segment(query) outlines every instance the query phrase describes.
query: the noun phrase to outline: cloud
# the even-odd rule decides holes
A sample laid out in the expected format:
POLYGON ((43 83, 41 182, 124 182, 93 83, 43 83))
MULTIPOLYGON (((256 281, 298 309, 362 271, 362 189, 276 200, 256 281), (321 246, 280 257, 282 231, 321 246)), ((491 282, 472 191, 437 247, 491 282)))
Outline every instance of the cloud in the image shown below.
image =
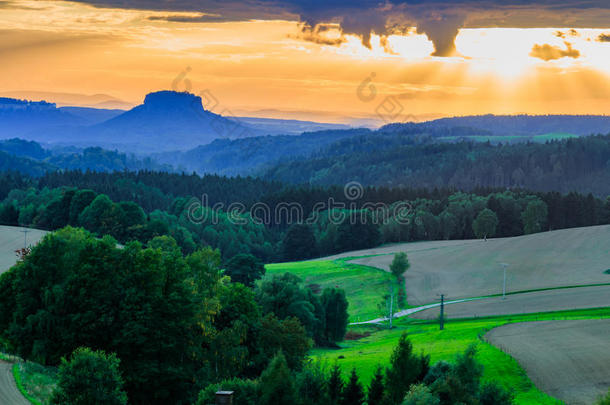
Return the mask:
POLYGON ((338 24, 318 24, 313 27, 305 23, 301 26, 301 34, 299 38, 322 45, 339 45, 345 42, 346 39, 341 28, 338 24))
MULTIPOLYGON (((610 3, 606 0, 439 0, 129 0, 76 0, 99 7, 141 9, 174 12, 197 12, 205 14, 200 17, 154 17, 157 20, 192 22, 239 21, 254 19, 289 19, 296 20, 311 28, 303 35, 304 39, 326 44, 331 42, 337 45, 343 42, 336 40, 329 41, 315 34, 317 25, 339 24, 343 34, 352 34, 360 37, 364 45, 370 47, 371 34, 388 35, 398 27, 402 29, 415 26, 419 33, 427 35, 434 45, 434 56, 456 56, 454 41, 460 28, 487 28, 491 27, 514 28, 542 28, 567 26, 574 28, 607 28, 610 17, 610 3)), ((563 39, 574 32, 561 33, 563 39)))
POLYGON ((602 33, 597 37, 597 41, 600 42, 610 42, 610 34, 602 33))
POLYGON ((565 50, 558 47, 547 44, 539 45, 540 44, 535 44, 530 53, 530 56, 541 59, 545 61, 557 60, 565 57, 576 58, 580 57, 580 52, 572 47, 571 43, 565 42, 566 48, 565 50))

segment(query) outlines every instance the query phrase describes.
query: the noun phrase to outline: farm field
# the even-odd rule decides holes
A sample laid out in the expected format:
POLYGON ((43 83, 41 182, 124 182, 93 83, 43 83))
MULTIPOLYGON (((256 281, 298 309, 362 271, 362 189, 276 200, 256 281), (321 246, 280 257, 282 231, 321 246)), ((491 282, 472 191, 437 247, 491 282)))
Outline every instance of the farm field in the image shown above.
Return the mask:
POLYGON ((395 328, 391 330, 382 327, 368 326, 349 327, 352 333, 365 336, 357 340, 347 340, 340 344, 341 349, 317 349, 313 351, 313 356, 332 365, 336 361, 342 368, 343 373, 347 376, 354 366, 365 384, 369 383, 377 365, 387 366, 393 348, 401 334, 406 331, 417 352, 423 351, 431 356, 431 363, 441 360, 453 361, 458 353, 463 352, 471 343, 476 343, 478 348, 477 358, 484 366, 483 380, 496 380, 505 387, 514 391, 516 404, 557 404, 556 400, 538 390, 518 363, 510 356, 480 338, 489 330, 507 324, 540 320, 579 319, 593 319, 610 317, 610 309, 596 309, 590 310, 570 311, 512 316, 501 316, 484 319, 469 319, 449 321, 443 331, 439 330, 438 323, 433 321, 416 321, 405 318, 395 321, 395 328))
POLYGON ((390 283, 394 285, 396 291, 398 291, 398 285, 394 277, 382 270, 366 266, 349 263, 342 259, 336 260, 313 261, 271 264, 266 265, 266 278, 275 274, 282 274, 289 272, 296 275, 302 279, 305 285, 316 290, 328 287, 337 287, 345 290, 349 306, 348 310, 350 317, 350 322, 358 322, 376 318, 382 315, 378 305, 382 303, 382 297, 388 292, 390 283))
POLYGON ((499 263, 508 263, 507 278, 507 292, 527 291, 537 289, 596 284, 610 283, 610 275, 604 272, 609 268, 610 246, 610 225, 560 230, 517 237, 482 240, 428 242, 391 245, 379 248, 347 253, 342 257, 376 255, 354 259, 352 263, 376 267, 387 270, 395 252, 406 251, 412 266, 406 275, 407 298, 410 305, 422 305, 435 302, 441 292, 450 300, 498 294, 502 292, 502 269, 499 263))
POLYGON ((41 230, 9 226, 0 226, 0 274, 7 270, 16 263, 17 259, 15 251, 24 247, 24 235, 23 230, 28 229, 27 238, 27 245, 35 245, 47 232, 41 230))
MULTIPOLYGON (((446 305, 444 313, 447 318, 468 318, 485 317, 499 315, 524 314, 528 313, 560 311, 575 309, 580 309, 610 307, 610 286, 601 286, 566 288, 507 295, 505 300, 500 296, 446 305)), ((410 317, 418 319, 438 319, 441 310, 437 307, 414 313, 410 317)))
POLYGON ((523 323, 507 325, 494 329, 486 334, 486 339, 512 355, 524 368, 534 383, 545 392, 572 405, 591 404, 600 396, 606 393, 610 384, 610 351, 607 350, 610 333, 610 319, 602 320, 570 320, 523 323))

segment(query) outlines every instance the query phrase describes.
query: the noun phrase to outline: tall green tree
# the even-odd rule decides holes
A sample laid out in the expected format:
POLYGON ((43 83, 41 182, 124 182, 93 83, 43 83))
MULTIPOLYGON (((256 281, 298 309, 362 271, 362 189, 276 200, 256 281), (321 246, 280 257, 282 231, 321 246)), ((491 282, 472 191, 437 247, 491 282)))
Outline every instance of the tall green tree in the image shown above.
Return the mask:
POLYGON ((491 209, 486 208, 481 211, 477 216, 472 225, 472 228, 474 232, 476 237, 482 239, 487 239, 487 237, 492 237, 495 235, 498 224, 498 219, 495 213, 491 209))
POLYGON ((309 361, 296 376, 296 383, 298 398, 297 404, 302 405, 328 405, 328 400, 327 383, 325 371, 319 362, 309 361))
POLYGON ((361 405, 365 402, 365 397, 362 386, 358 378, 356 370, 352 369, 350 376, 347 383, 344 388, 342 394, 342 398, 341 405, 361 405))
POLYGON ((91 404, 108 405, 127 405, 127 396, 123 388, 123 382, 119 368, 120 360, 113 354, 107 354, 102 351, 93 351, 88 348, 78 348, 72 354, 69 361, 63 358, 59 369, 57 386, 52 395, 51 404, 87 405, 91 404))
POLYGON ((273 275, 270 279, 266 279, 257 285, 256 290, 256 299, 260 306, 264 314, 273 313, 280 319, 285 319, 288 317, 296 317, 305 328, 311 338, 319 335, 317 328, 324 324, 317 318, 318 297, 310 293, 310 290, 305 288, 301 285, 301 279, 290 273, 286 273, 282 275, 273 275))
POLYGON ((386 395, 391 404, 397 404, 401 403, 410 386, 418 382, 417 380, 421 373, 422 365, 421 359, 413 353, 413 348, 412 344, 408 338, 406 333, 403 333, 400 338, 390 357, 390 365, 386 370, 386 395))
POLYGON ((333 288, 326 288, 322 293, 321 299, 324 310, 325 318, 325 337, 328 342, 339 342, 343 340, 346 332, 349 318, 348 311, 348 302, 344 290, 333 288))
POLYGON ((529 202, 527 206, 521 215, 525 234, 530 234, 540 232, 544 230, 547 224, 548 214, 548 208, 546 203, 538 199, 533 201, 529 202))
POLYGON ((282 242, 283 256, 284 260, 293 261, 306 259, 317 256, 317 249, 316 240, 311 226, 304 224, 295 224, 290 227, 284 236, 282 242))
POLYGON ((381 405, 384 395, 384 379, 383 368, 380 366, 378 366, 374 374, 370 384, 368 388, 367 397, 367 405, 381 405))
POLYGON ((231 258, 226 265, 225 273, 230 276, 232 281, 241 283, 247 286, 252 287, 255 281, 261 278, 265 273, 265 268, 263 263, 256 257, 250 254, 240 253, 231 258))
POLYGON ((260 396, 259 401, 260 405, 290 404, 295 402, 296 398, 293 377, 287 365, 284 355, 280 352, 272 359, 269 365, 262 374, 260 378, 260 396))
POLYGON ((337 405, 341 404, 344 384, 343 378, 342 378, 340 366, 336 362, 332 368, 329 376, 327 385, 329 401, 330 405, 337 405))
POLYGON ((393 260, 390 265, 390 269, 391 273, 395 276, 397 280, 401 280, 405 273, 410 267, 410 263, 407 256, 407 252, 399 252, 394 255, 393 260))

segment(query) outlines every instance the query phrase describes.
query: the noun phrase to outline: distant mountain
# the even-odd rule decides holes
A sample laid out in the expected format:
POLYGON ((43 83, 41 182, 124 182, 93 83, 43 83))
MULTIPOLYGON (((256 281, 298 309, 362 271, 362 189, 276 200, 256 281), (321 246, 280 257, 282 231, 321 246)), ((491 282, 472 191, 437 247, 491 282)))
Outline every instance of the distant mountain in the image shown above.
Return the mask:
POLYGON ((100 123, 111 119, 125 112, 125 110, 119 109, 87 108, 89 107, 60 107, 59 110, 80 118, 88 125, 92 125, 100 123))
POLYGON ((255 129, 268 135, 299 135, 306 132, 311 132, 331 130, 351 129, 349 125, 297 120, 268 118, 246 117, 236 117, 231 119, 255 129))
POLYGON ((115 146, 124 150, 136 150, 141 153, 165 150, 175 150, 192 148, 201 145, 207 144, 218 138, 225 138, 229 139, 259 135, 258 131, 204 109, 201 97, 188 93, 169 91, 159 91, 146 96, 143 104, 136 107, 107 121, 90 127, 83 131, 83 141, 90 144, 103 144, 115 146))
POLYGON ((55 104, 42 101, 37 102, 7 98, 0 98, 0 137, 5 138, 23 137, 32 133, 40 132, 44 130, 59 130, 84 124, 83 119, 63 111, 57 109, 55 104))
POLYGON ((610 116, 588 115, 493 115, 468 116, 445 118, 419 123, 397 123, 384 126, 380 131, 395 132, 406 130, 410 130, 415 127, 420 131, 426 129, 444 129, 458 127, 467 128, 476 128, 494 135, 518 135, 531 136, 552 133, 566 133, 578 135, 604 134, 610 132, 610 116))
POLYGON ((0 96, 38 101, 43 100, 54 103, 58 106, 76 106, 103 109, 120 109, 124 110, 132 108, 133 104, 124 101, 112 96, 105 94, 100 94, 88 95, 73 93, 50 92, 32 91, 15 91, 0 93, 0 96))

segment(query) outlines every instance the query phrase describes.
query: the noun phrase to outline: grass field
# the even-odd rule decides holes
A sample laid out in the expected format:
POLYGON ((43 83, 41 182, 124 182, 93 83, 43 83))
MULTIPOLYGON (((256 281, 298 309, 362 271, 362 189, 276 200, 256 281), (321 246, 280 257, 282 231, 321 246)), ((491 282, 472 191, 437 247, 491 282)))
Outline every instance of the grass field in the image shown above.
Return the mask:
POLYGON ((24 247, 24 230, 28 230, 26 241, 27 245, 34 245, 48 232, 44 231, 18 227, 6 226, 0 226, 0 274, 7 270, 16 263, 17 257, 15 251, 24 247))
POLYGON ((344 289, 349 303, 348 311, 350 316, 350 322, 357 322, 376 318, 382 315, 379 306, 383 300, 383 296, 388 293, 390 283, 398 290, 398 285, 393 276, 385 271, 367 266, 349 263, 344 259, 312 261, 272 264, 266 265, 266 277, 289 272, 301 278, 306 286, 318 286, 322 289, 326 287, 335 287, 344 289))
POLYGON ((313 351, 312 356, 333 365, 336 360, 346 376, 354 366, 364 383, 368 384, 378 364, 387 365, 391 353, 400 335, 406 331, 416 351, 423 351, 431 356, 432 363, 440 360, 453 361, 457 354, 464 351, 471 343, 478 343, 478 358, 484 367, 484 380, 495 380, 505 387, 514 391, 517 404, 554 404, 558 402, 537 389, 516 361, 508 355, 490 344, 482 340, 482 336, 488 331, 496 327, 511 323, 544 320, 567 319, 593 319, 610 317, 610 308, 549 313, 450 321, 446 323, 445 330, 440 331, 436 322, 402 319, 395 322, 396 327, 391 330, 373 326, 350 327, 350 331, 370 335, 358 340, 342 342, 341 349, 317 349, 313 351))
POLYGON ((606 283, 610 281, 605 271, 608 267, 608 258, 610 254, 610 225, 568 229, 509 238, 500 238, 487 240, 445 241, 401 244, 361 251, 345 253, 345 256, 380 255, 358 259, 351 262, 388 270, 394 252, 407 251, 412 266, 406 274, 407 299, 410 305, 422 305, 435 302, 439 293, 444 293, 449 300, 490 295, 501 293, 503 275, 500 263, 504 262, 509 264, 507 271, 507 291, 511 292, 547 288, 606 283))

